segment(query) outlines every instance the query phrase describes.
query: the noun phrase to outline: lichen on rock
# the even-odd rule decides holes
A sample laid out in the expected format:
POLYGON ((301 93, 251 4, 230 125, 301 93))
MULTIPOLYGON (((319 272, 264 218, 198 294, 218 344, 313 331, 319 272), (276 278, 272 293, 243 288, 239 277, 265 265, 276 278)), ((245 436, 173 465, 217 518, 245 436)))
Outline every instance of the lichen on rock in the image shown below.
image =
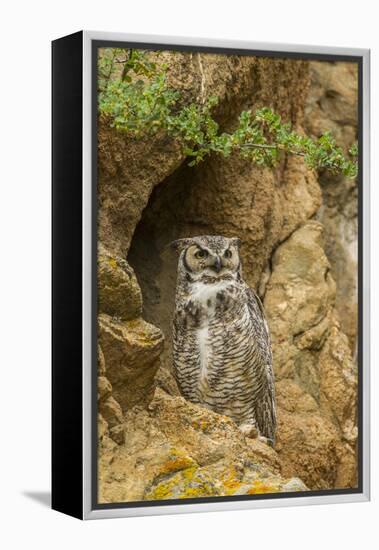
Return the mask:
POLYGON ((101 502, 114 502, 118 500, 147 500, 252 494, 263 492, 287 492, 297 490, 307 490, 306 486, 299 481, 280 475, 280 465, 276 452, 261 441, 247 439, 229 418, 217 414, 185 401, 182 397, 172 397, 162 390, 157 389, 153 400, 145 410, 135 406, 126 413, 123 425, 125 444, 116 447, 103 441, 100 451, 99 470, 99 497, 101 502))

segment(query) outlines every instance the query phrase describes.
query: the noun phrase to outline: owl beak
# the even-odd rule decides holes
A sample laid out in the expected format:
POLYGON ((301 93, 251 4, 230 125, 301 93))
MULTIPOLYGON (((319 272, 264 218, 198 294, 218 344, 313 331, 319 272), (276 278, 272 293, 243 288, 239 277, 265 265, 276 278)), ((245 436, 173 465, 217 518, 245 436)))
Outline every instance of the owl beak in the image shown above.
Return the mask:
POLYGON ((216 256, 216 258, 213 265, 212 264, 212 269, 214 269, 218 274, 221 271, 222 267, 221 260, 219 256, 216 256))

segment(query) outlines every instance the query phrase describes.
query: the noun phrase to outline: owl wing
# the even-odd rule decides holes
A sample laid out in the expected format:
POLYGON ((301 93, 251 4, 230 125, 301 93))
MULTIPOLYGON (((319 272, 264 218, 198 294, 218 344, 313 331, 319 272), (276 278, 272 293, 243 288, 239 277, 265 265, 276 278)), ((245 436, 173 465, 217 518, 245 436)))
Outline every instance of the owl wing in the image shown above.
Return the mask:
POLYGON ((187 326, 186 316, 180 313, 177 308, 174 315, 173 324, 173 373, 181 393, 186 399, 193 402, 197 402, 196 388, 200 370, 199 357, 197 350, 196 332, 187 326))
POLYGON ((272 362, 271 340, 268 326, 262 302, 253 289, 247 287, 248 306, 255 329, 257 339, 257 343, 262 361, 260 383, 260 394, 257 400, 255 410, 256 420, 260 433, 268 439, 274 444, 275 442, 276 420, 276 410, 275 397, 274 376, 272 362))

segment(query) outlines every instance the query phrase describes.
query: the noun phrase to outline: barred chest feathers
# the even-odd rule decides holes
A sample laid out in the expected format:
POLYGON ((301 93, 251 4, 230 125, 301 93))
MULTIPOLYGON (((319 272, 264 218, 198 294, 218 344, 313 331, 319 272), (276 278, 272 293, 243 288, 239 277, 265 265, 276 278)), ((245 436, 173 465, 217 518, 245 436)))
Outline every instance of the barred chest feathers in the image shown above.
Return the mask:
POLYGON ((235 401, 243 389, 243 382, 242 378, 246 369, 246 359, 251 350, 250 335, 250 319, 245 292, 245 287, 234 281, 223 280, 213 283, 196 282, 188 288, 188 296, 178 304, 182 314, 183 325, 179 327, 181 333, 179 337, 180 348, 185 354, 177 354, 183 362, 183 366, 179 375, 179 379, 187 375, 187 369, 196 366, 197 372, 192 371, 193 389, 190 399, 202 403, 218 412, 232 415, 231 407, 225 405, 227 401, 235 401), (192 342, 190 355, 187 346, 192 342))
POLYGON ((196 283, 192 285, 188 308, 188 314, 191 315, 191 311, 195 311, 195 321, 194 325, 196 333, 200 365, 200 380, 203 384, 207 378, 208 370, 208 363, 211 358, 211 354, 210 343, 210 338, 217 335, 220 328, 219 321, 221 320, 221 316, 226 314, 227 310, 232 308, 232 296, 235 294, 233 284, 229 281, 221 281, 213 284, 208 284, 201 282, 196 283))

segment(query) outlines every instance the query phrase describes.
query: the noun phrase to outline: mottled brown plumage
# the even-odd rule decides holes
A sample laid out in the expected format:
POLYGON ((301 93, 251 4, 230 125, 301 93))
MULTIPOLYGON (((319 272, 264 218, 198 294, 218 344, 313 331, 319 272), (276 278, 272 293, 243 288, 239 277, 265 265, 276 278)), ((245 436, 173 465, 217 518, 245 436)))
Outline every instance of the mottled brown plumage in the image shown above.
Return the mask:
POLYGON ((243 282, 239 252, 239 240, 216 236, 200 236, 173 242, 173 246, 180 250, 173 329, 173 345, 174 373, 182 395, 188 400, 206 407, 218 413, 230 416, 247 435, 261 435, 272 443, 275 439, 276 420, 274 382, 270 336, 262 305, 256 293, 243 282))

